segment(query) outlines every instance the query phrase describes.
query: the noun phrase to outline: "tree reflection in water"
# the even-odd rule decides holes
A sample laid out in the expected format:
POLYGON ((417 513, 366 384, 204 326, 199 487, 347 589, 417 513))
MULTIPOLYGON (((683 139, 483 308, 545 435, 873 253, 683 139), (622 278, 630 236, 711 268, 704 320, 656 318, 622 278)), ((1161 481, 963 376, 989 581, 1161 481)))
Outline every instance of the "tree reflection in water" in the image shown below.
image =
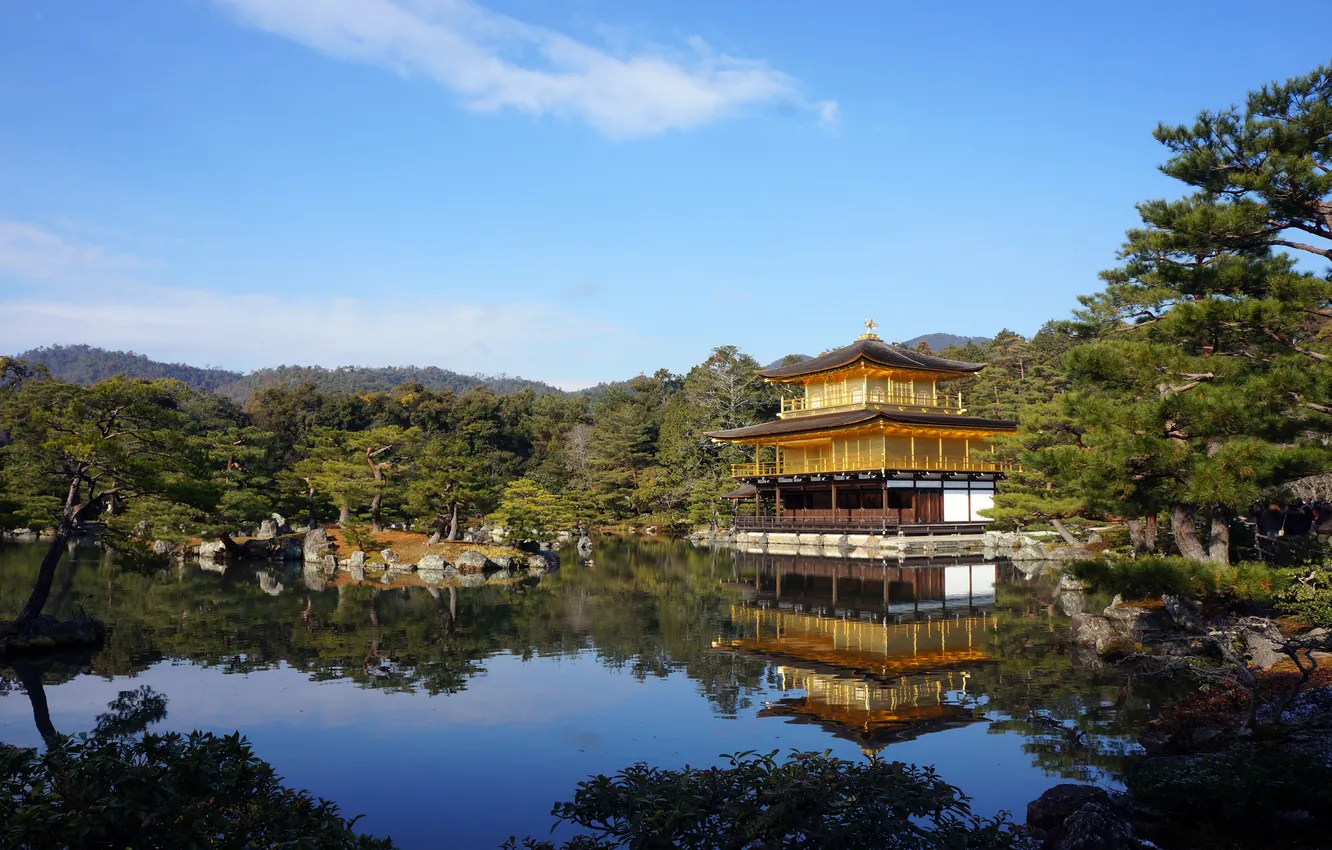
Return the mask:
MULTIPOLYGON (((948 727, 960 719, 989 721, 992 732, 1020 731, 1036 764, 1048 773, 1072 777, 1118 772, 1141 723, 1156 710, 1160 695, 1115 670, 1081 660, 1066 640, 1066 622, 1054 611, 1052 579, 1025 575, 1006 563, 988 567, 989 585, 943 560, 920 565, 847 561, 840 567, 754 558, 660 539, 604 544, 590 566, 572 562, 545 577, 472 588, 425 586, 409 578, 391 587, 339 577, 309 582, 301 567, 233 566, 219 573, 184 564, 150 576, 123 571, 97 550, 83 549, 65 566, 51 608, 55 616, 67 616, 77 603, 110 626, 104 649, 79 663, 16 671, 14 677, 28 694, 44 735, 51 730, 40 684, 67 681, 82 670, 101 676, 131 675, 169 657, 243 673, 286 664, 317 680, 345 679, 365 688, 446 695, 464 690, 497 652, 528 658, 590 654, 603 665, 641 679, 681 673, 693 680, 715 713, 730 717, 768 700, 766 712, 791 719, 809 706, 777 710, 795 683, 820 688, 827 705, 837 706, 843 684, 891 701, 904 671, 891 658, 877 670, 864 657, 780 658, 730 643, 747 638, 748 620, 735 611, 791 611, 809 619, 872 623, 974 621, 973 656, 942 658, 911 672, 916 693, 926 678, 948 727)), ((37 546, 0 549, 0 608, 16 611, 41 553, 37 546)), ((855 736, 858 721, 819 716, 833 732, 855 736)))

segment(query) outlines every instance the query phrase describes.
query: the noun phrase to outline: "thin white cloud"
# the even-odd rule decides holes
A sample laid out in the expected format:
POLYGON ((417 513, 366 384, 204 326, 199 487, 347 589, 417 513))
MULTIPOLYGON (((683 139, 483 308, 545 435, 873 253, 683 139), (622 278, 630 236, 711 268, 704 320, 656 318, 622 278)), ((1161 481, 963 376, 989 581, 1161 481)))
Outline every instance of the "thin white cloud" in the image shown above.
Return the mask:
POLYGON ((530 25, 463 0, 217 0, 247 25, 292 39, 333 57, 390 67, 406 75, 421 74, 459 95, 467 107, 481 112, 512 108, 533 114, 571 115, 581 117, 610 138, 627 138, 698 127, 749 106, 764 104, 794 105, 814 112, 822 124, 837 120, 837 106, 833 101, 810 102, 803 98, 795 79, 758 61, 738 59, 715 51, 696 35, 687 39, 685 51, 644 50, 612 53, 542 27, 530 25))
POLYGON ((64 277, 120 271, 141 265, 141 261, 133 255, 113 252, 97 246, 78 244, 55 232, 30 223, 8 219, 0 219, 0 274, 10 274, 30 280, 51 280, 64 277))
POLYGON ((375 297, 239 294, 150 284, 125 275, 126 269, 149 264, 137 258, 80 243, 69 236, 26 222, 0 221, 0 285, 7 279, 18 282, 0 291, 0 314, 4 316, 0 353, 11 354, 50 344, 85 344, 119 350, 134 350, 162 360, 219 365, 243 370, 284 364, 338 366, 434 365, 462 373, 507 374, 548 381, 569 390, 594 384, 604 376, 568 377, 592 359, 587 355, 592 347, 632 344, 623 329, 538 302, 477 303, 460 299, 396 296, 369 286, 375 297))

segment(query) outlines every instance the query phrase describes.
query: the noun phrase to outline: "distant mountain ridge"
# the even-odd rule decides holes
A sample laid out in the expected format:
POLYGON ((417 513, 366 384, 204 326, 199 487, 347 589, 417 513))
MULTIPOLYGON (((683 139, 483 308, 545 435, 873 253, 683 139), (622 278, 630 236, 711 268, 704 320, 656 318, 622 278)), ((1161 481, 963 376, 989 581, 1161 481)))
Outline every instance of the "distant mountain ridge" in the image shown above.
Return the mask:
POLYGON ((413 380, 432 390, 461 392, 478 387, 487 387, 502 394, 531 389, 539 393, 563 391, 543 382, 508 376, 465 375, 436 367, 322 367, 282 366, 256 370, 248 374, 219 368, 205 368, 156 361, 135 352, 111 351, 86 345, 56 345, 28 350, 15 356, 31 363, 43 363, 55 378, 73 383, 90 384, 118 375, 146 379, 169 378, 179 380, 195 389, 208 390, 242 403, 252 395, 269 387, 285 384, 294 386, 308 382, 325 391, 360 392, 387 391, 413 380))
POLYGON ((913 349, 922 341, 926 343, 932 351, 937 352, 950 347, 962 348, 971 343, 979 345, 984 345, 990 342, 992 338, 979 336, 963 336, 947 333, 930 333, 914 337, 899 344, 904 347, 913 349))
MULTIPOLYGON (((509 376, 466 375, 437 367, 354 367, 282 366, 258 369, 248 373, 224 369, 158 361, 132 351, 113 351, 86 345, 53 345, 29 350, 15 356, 31 363, 43 363, 55 379, 88 385, 118 375, 148 379, 169 378, 179 380, 195 389, 211 391, 243 404, 250 396, 269 387, 310 383, 321 391, 348 392, 386 392, 406 382, 417 382, 431 390, 460 392, 483 386, 503 395, 529 389, 538 393, 565 392, 545 382, 509 376)), ((910 349, 924 340, 935 353, 949 347, 964 347, 970 342, 984 345, 990 338, 931 332, 900 343, 910 349)), ((594 397, 625 381, 603 383, 577 392, 594 397)), ((793 354, 773 362, 767 368, 808 359, 807 355, 793 354)))

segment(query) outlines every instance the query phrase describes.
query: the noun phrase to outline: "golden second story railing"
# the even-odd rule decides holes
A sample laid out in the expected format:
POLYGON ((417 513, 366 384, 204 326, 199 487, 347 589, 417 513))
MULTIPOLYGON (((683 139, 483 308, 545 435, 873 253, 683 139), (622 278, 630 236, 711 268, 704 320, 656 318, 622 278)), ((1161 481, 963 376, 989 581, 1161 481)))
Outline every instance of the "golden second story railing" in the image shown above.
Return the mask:
POLYGON ((781 416, 786 417, 833 412, 850 408, 871 407, 919 407, 959 412, 963 409, 961 393, 951 395, 931 393, 909 393, 877 391, 872 389, 866 394, 859 392, 831 395, 785 398, 781 401, 781 416))
POLYGON ((1008 461, 985 458, 944 457, 923 455, 898 456, 871 454, 854 454, 833 458, 799 459, 732 464, 732 477, 752 477, 841 472, 888 470, 990 472, 1007 472, 1016 469, 1016 465, 1008 461))

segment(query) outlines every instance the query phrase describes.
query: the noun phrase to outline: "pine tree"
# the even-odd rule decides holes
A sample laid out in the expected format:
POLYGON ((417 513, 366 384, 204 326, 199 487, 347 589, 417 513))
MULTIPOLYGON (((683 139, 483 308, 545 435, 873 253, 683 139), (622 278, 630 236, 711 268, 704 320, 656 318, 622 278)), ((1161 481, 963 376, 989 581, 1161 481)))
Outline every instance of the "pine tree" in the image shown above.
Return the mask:
MULTIPOLYGON (((1223 562, 1229 559, 1229 527, 1235 511, 1267 489, 1317 469, 1327 462, 1322 443, 1332 412, 1332 360, 1324 336, 1332 315, 1332 271, 1304 272, 1283 249, 1330 259, 1332 249, 1304 240, 1332 238, 1332 70, 1321 68, 1315 73, 1251 93, 1244 108, 1202 113, 1191 127, 1159 127, 1154 135, 1174 154, 1161 170, 1197 189, 1183 199, 1149 201, 1138 206, 1144 227, 1129 231, 1120 267, 1102 274, 1107 288, 1082 300, 1079 332, 1096 340, 1071 349, 1064 359, 1072 391, 1059 400, 1060 413, 1069 423, 1076 451, 1060 450, 1063 463, 1044 463, 1059 490, 1079 500, 1085 514, 1139 516, 1168 510, 1178 547, 1185 556, 1223 562)), ((1031 452, 1026 460, 1039 467, 1042 455, 1031 452)))

